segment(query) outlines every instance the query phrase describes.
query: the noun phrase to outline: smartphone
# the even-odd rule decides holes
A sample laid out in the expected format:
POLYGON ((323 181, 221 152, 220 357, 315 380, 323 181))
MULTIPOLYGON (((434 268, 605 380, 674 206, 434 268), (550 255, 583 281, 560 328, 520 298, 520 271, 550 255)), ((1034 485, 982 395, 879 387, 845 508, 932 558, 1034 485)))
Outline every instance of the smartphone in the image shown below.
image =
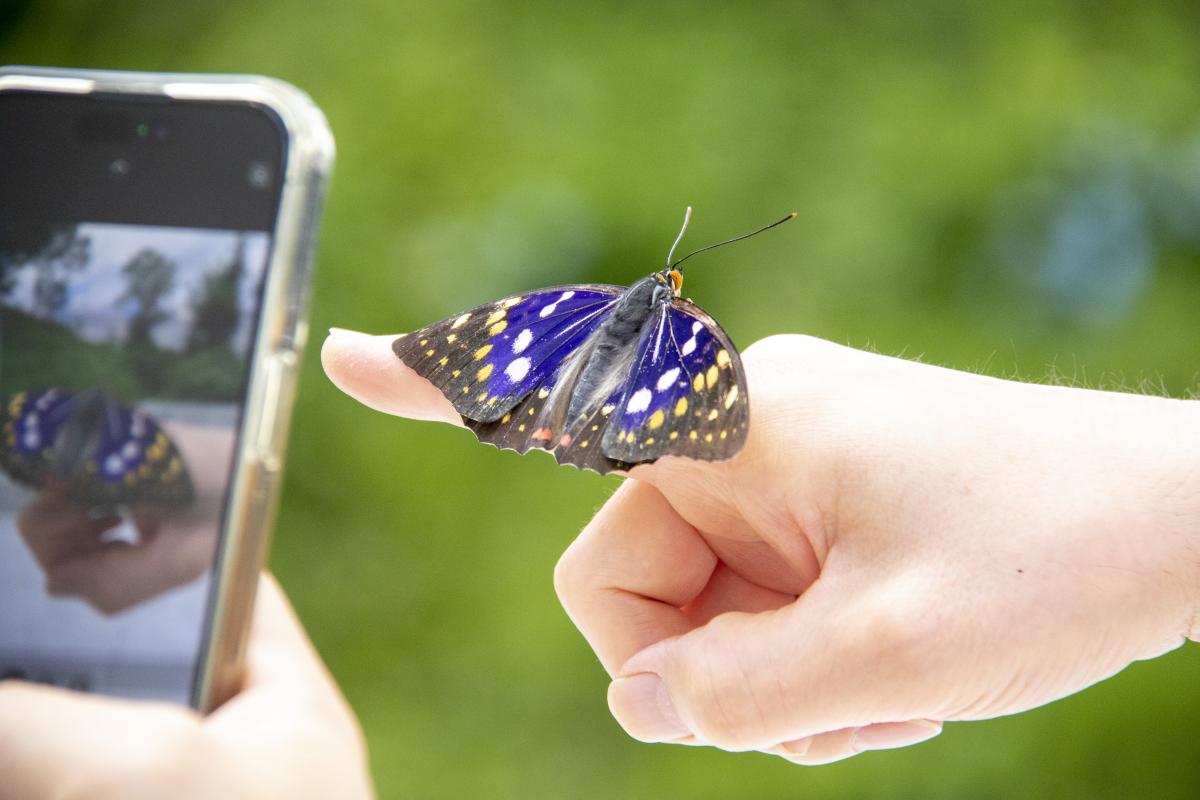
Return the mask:
POLYGON ((307 96, 284 82, 259 77, 132 73, 11 67, 0 69, 0 678, 19 678, 120 697, 169 700, 207 711, 232 693, 240 677, 240 661, 276 504, 298 362, 305 339, 305 314, 313 245, 335 148, 324 117, 307 96))

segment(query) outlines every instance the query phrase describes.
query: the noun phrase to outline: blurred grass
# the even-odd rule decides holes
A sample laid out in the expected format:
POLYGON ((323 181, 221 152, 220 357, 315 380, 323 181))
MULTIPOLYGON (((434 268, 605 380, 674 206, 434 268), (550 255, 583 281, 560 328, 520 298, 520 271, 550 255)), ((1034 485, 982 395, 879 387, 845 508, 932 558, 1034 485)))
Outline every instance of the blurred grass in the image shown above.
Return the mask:
MULTIPOLYGON (((1027 288, 1010 286, 987 254, 999 197, 1014 184, 1055 175, 1054 164, 1076 157, 1066 144, 1114 123, 1162 151, 1195 140, 1200 92, 1197 8, 1184 2, 910 3, 608 4, 359 2, 58 0, 0 12, 0 62, 164 70, 260 72, 295 82, 325 108, 339 141, 339 163, 327 213, 312 313, 314 331, 333 325, 383 332, 410 328, 500 294, 549 283, 595 280, 627 283, 659 265, 687 203, 697 208, 689 239, 695 246, 754 227, 794 208, 801 214, 789 228, 694 263, 687 288, 743 344, 777 331, 796 331, 992 374, 1162 388, 1176 395, 1199 387, 1195 309, 1200 305, 1200 263, 1193 244, 1155 236, 1148 282, 1124 312, 1098 325, 1068 314, 1033 318, 1027 288)), ((1200 713, 1200 648, 1190 647, 1128 671, 1083 694, 1015 718, 954 726, 930 744, 817 769, 798 769, 766 756, 640 745, 627 739, 607 714, 604 673, 558 607, 549 581, 555 558, 617 483, 480 447, 464 432, 388 419, 355 405, 327 384, 313 348, 307 354, 273 564, 364 723, 382 797, 857 797, 1194 797, 1200 787, 1194 728, 1200 713)))

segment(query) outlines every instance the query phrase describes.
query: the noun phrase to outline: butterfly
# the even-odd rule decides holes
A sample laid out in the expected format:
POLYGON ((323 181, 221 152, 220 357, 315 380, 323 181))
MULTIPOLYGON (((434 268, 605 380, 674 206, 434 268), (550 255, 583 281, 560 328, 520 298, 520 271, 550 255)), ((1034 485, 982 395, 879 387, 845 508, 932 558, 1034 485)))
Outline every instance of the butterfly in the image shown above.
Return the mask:
POLYGON ((603 284, 577 284, 544 288, 479 306, 394 339, 393 351, 408 366, 440 389, 480 441, 522 453, 538 448, 551 451, 558 462, 605 474, 670 455, 712 461, 729 459, 739 452, 747 437, 750 418, 745 373, 737 350, 723 328, 705 311, 681 295, 683 276, 680 264, 692 255, 760 233, 795 217, 795 213, 757 231, 697 250, 672 263, 672 256, 690 221, 691 208, 667 258, 667 267, 626 287, 603 284))
POLYGON ((89 509, 112 510, 122 506, 149 505, 171 508, 187 505, 193 497, 192 483, 181 453, 157 421, 144 411, 127 407, 103 390, 94 388, 76 392, 51 388, 18 392, 0 404, 0 468, 15 481, 38 491, 50 485, 63 486, 70 497, 89 509))

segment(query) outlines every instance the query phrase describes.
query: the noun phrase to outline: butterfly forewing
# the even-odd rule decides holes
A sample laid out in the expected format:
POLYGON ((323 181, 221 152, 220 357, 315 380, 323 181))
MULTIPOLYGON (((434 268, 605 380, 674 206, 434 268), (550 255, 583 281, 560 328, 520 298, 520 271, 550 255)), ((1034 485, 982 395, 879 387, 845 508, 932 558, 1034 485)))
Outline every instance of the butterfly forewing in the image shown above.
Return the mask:
POLYGON ((104 419, 96 452, 83 466, 73 485, 74 491, 94 504, 128 505, 149 504, 176 506, 185 504, 193 498, 191 481, 182 456, 172 439, 149 414, 109 401, 105 407, 104 419))
POLYGON ((59 431, 71 413, 73 394, 53 389, 19 392, 6 400, 0 410, 0 466, 14 480, 34 488, 40 487, 52 464, 49 456, 59 431))
POLYGON ((744 372, 738 352, 725 332, 712 317, 691 302, 677 298, 669 305, 662 305, 646 329, 628 379, 603 440, 604 455, 616 461, 634 463, 654 460, 664 455, 678 455, 705 460, 721 460, 734 456, 744 443, 750 421, 744 372))
POLYGON ((508 416, 521 401, 551 380, 565 359, 604 321, 623 288, 615 286, 588 284, 547 288, 508 298, 467 311, 396 339, 392 349, 410 367, 435 384, 468 422, 496 423, 508 416))

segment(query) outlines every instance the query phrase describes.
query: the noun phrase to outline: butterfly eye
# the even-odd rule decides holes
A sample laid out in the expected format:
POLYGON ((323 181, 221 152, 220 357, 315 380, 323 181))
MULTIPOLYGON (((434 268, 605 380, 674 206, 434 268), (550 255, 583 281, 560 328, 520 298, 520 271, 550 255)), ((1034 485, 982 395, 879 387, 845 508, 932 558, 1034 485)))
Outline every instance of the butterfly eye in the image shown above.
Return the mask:
POLYGON ((669 270, 668 275, 673 289, 676 294, 680 293, 683 281, 683 277, 681 272, 677 270, 669 270))

